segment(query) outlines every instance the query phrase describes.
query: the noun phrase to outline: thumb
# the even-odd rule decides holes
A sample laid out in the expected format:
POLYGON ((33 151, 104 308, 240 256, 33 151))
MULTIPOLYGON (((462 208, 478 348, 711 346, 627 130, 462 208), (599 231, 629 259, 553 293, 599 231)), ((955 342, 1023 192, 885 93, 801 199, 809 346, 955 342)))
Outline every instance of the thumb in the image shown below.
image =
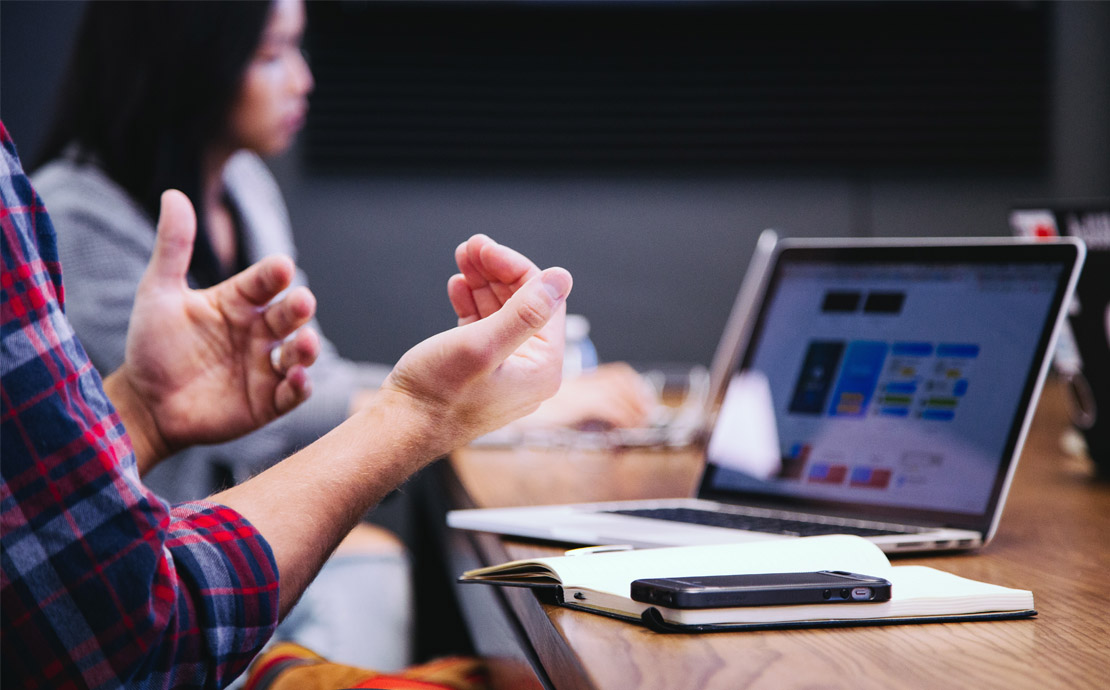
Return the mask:
POLYGON ((472 324, 471 329, 483 331, 482 336, 490 346, 490 353, 498 364, 505 359, 529 338, 538 333, 543 333, 546 340, 557 344, 562 342, 564 335, 564 325, 561 318, 554 324, 553 317, 559 314, 571 289, 573 281, 570 273, 561 267, 547 269, 535 276, 513 294, 511 298, 496 312, 472 324))
POLYGON ((177 284, 184 283, 190 262, 197 229, 196 215, 193 207, 186 194, 170 188, 161 195, 161 204, 154 249, 144 277, 148 281, 177 284))

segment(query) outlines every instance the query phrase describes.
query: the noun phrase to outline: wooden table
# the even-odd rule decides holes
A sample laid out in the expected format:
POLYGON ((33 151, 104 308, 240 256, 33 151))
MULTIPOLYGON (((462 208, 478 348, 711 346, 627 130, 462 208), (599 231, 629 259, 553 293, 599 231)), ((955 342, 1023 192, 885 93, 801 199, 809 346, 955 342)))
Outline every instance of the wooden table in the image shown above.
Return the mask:
MULTIPOLYGON (((896 558, 898 564, 920 563, 996 584, 1032 590, 1039 616, 1030 620, 669 636, 593 614, 569 610, 540 599, 529 589, 457 585, 461 608, 477 650, 489 658, 496 686, 510 688, 684 689, 793 688, 1110 688, 1110 484, 1094 481, 1087 461, 1064 453, 1059 440, 1067 424, 1060 389, 1051 383, 1043 395, 995 540, 975 554, 896 558)), ((442 466, 449 503, 454 506, 492 506, 689 495, 698 477, 700 456, 693 452, 640 452, 471 449, 461 451, 442 466)), ((536 555, 558 555, 558 547, 447 529, 450 566, 456 575, 468 568, 536 555)))

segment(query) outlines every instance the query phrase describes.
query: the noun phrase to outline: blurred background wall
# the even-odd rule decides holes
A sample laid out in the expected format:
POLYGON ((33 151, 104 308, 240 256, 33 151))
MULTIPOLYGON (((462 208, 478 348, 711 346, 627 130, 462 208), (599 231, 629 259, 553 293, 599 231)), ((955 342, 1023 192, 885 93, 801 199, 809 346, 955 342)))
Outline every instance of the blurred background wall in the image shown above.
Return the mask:
MULTIPOLYGON (((771 226, 788 236, 964 236, 1008 234, 1007 211, 1013 203, 1031 199, 1110 196, 1110 2, 639 2, 430 2, 386 2, 311 2, 306 44, 318 83, 307 128, 293 151, 270 162, 287 197, 303 265, 317 294, 322 327, 346 356, 391 362, 415 342, 454 323, 444 292, 456 244, 477 231, 520 249, 542 265, 564 265, 576 275, 570 309, 588 315, 602 360, 709 363, 759 230, 771 226)), ((0 4, 0 114, 27 162, 39 144, 83 2, 6 0, 0 4)))

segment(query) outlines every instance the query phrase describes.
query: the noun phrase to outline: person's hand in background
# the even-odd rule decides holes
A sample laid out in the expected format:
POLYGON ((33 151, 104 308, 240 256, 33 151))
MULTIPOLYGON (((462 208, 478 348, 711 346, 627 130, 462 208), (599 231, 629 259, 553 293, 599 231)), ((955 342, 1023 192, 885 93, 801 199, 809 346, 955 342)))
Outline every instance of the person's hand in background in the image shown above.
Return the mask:
POLYGON ((646 426, 657 401, 653 389, 634 368, 624 362, 609 362, 563 381, 559 391, 532 414, 519 420, 514 427, 521 429, 543 429, 566 428, 584 429, 630 428, 646 426))

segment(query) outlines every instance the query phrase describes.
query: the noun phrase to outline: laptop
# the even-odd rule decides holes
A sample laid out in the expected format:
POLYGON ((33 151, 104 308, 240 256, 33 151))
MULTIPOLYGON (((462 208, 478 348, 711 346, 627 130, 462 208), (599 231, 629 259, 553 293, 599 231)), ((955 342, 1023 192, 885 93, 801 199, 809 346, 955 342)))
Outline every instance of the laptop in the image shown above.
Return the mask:
POLYGON ((1110 281, 1106 277, 1110 271, 1110 198, 1020 202, 1012 206, 1009 219, 1012 231, 1019 236, 1045 238, 1069 236, 1083 240, 1088 250, 1084 271, 1079 280, 1055 354, 1056 369, 1066 383, 1069 416, 1083 437, 1089 454, 1102 476, 1110 476, 1110 281))
POLYGON ((1085 254, 1084 243, 1071 237, 1039 242, 1014 238, 955 240, 781 240, 774 247, 757 289, 735 306, 726 339, 743 333, 728 359, 727 376, 706 442, 704 474, 695 498, 450 511, 446 521, 452 527, 577 544, 645 547, 733 542, 838 533, 858 534, 890 552, 975 549, 993 537, 1049 364, 1050 355, 1085 254), (767 464, 767 444, 773 443, 775 463, 767 464))

